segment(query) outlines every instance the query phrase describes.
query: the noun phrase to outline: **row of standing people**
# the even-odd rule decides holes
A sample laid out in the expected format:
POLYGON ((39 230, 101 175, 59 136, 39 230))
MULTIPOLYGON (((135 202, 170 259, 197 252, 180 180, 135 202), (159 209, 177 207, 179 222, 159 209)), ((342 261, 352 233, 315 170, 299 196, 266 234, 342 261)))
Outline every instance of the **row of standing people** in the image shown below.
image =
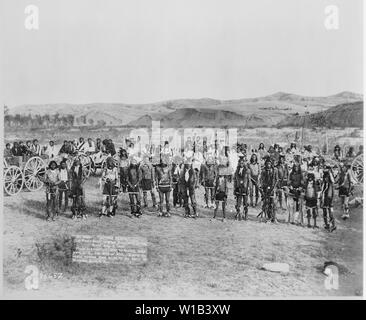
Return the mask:
MULTIPOLYGON (((329 205, 322 208, 333 224, 332 211, 332 205, 334 190, 334 177, 330 171, 330 179, 325 174, 324 183, 320 183, 320 177, 310 174, 306 178, 301 172, 301 163, 296 163, 290 171, 284 157, 280 156, 275 166, 270 158, 262 170, 255 153, 247 163, 245 158, 240 159, 234 175, 227 174, 228 163, 217 164, 214 159, 208 158, 199 170, 192 168, 192 159, 186 159, 182 164, 182 159, 173 161, 167 157, 157 166, 153 166, 147 156, 140 164, 136 160, 129 161, 127 152, 121 156, 121 161, 118 168, 111 157, 107 162, 107 166, 103 172, 104 185, 103 190, 103 203, 101 215, 113 216, 117 208, 117 196, 120 188, 124 192, 128 192, 132 214, 139 217, 142 213, 141 206, 141 192, 143 199, 144 206, 147 206, 147 193, 151 194, 153 205, 159 209, 159 215, 170 216, 170 193, 173 192, 173 206, 183 206, 187 217, 194 217, 198 216, 195 191, 201 183, 205 190, 205 206, 214 208, 214 217, 216 216, 220 201, 222 205, 222 213, 224 219, 228 193, 228 182, 233 179, 236 202, 236 219, 247 218, 248 206, 257 206, 259 197, 272 199, 275 193, 281 206, 290 196, 296 204, 295 217, 299 210, 300 189, 307 190, 306 196, 307 218, 314 217, 314 226, 316 226, 317 208, 314 204, 314 196, 317 204, 320 197, 328 199, 321 202, 329 205), (155 187, 159 195, 159 201, 158 206, 154 191, 155 187), (164 201, 166 205, 166 213, 163 212, 164 201), (326 190, 319 191, 323 186, 327 186, 326 190), (192 215, 189 205, 189 199, 191 203, 192 215)), ((352 183, 346 171, 339 176, 344 180, 340 185, 349 184, 346 188, 340 187, 340 193, 345 217, 349 216, 348 200, 352 183)), ((78 198, 77 188, 69 187, 71 197, 78 198)), ((267 219, 276 222, 275 212, 267 219)), ((75 216, 74 211, 83 212, 83 210, 73 209, 73 217, 75 216)), ((62 195, 57 199, 61 203, 62 195)), ((84 201, 79 202, 85 207, 84 201)), ((64 164, 60 164, 62 170, 64 164)), ((53 181, 51 185, 57 185, 53 181)), ((83 192, 79 192, 83 197, 83 192)), ((62 198, 67 199, 67 195, 62 198)), ((333 230, 336 225, 332 225, 333 230)))

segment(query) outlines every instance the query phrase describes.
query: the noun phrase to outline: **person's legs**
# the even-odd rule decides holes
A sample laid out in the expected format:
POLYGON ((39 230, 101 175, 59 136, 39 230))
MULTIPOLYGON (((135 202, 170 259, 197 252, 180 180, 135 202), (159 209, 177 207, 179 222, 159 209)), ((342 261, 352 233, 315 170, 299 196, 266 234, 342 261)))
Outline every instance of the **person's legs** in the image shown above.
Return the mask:
POLYGON ((170 191, 169 191, 165 193, 165 200, 166 204, 167 216, 170 216, 170 191))
POLYGON ((313 227, 316 228, 318 228, 317 223, 318 209, 317 207, 313 207, 312 210, 313 219, 314 223, 313 227))
POLYGON ((112 215, 114 216, 118 207, 118 203, 117 201, 118 197, 117 195, 113 195, 112 198, 112 204, 113 208, 112 211, 112 215))
POLYGON ((68 207, 68 203, 69 199, 68 200, 69 196, 69 191, 67 190, 66 189, 64 193, 65 201, 64 200, 65 204, 64 211, 67 211, 68 207))
POLYGON ((244 220, 247 220, 248 216, 248 197, 249 196, 245 195, 243 197, 243 204, 244 216, 244 220))
POLYGON ((204 189, 205 190, 204 194, 205 204, 205 208, 208 208, 209 206, 209 192, 210 192, 208 187, 205 186, 204 189))
POLYGON ((189 216, 190 215, 189 202, 188 189, 185 187, 180 190, 182 190, 183 204, 185 211, 185 216, 189 216))
POLYGON ((236 196, 236 214, 235 219, 240 220, 241 220, 241 215, 240 215, 242 200, 242 195, 238 194, 236 196))
POLYGON ((259 197, 259 189, 257 185, 254 185, 255 191, 255 206, 257 206, 259 197))
POLYGON ((120 184, 122 189, 124 193, 126 193, 128 189, 127 186, 127 173, 125 168, 121 168, 120 173, 120 184))
POLYGON ((181 208, 184 204, 184 191, 182 186, 178 184, 178 203, 181 208))
POLYGON ((308 207, 306 207, 307 221, 308 222, 307 227, 309 228, 311 227, 311 223, 312 209, 308 207))
POLYGON ((284 201, 285 205, 284 209, 286 210, 287 209, 287 205, 288 195, 286 191, 284 190, 282 190, 283 196, 284 201))
POLYGON ((254 183, 251 182, 250 185, 249 190, 250 206, 254 207, 254 198, 253 200, 254 194, 254 190, 255 192, 254 187, 255 189, 254 183))
POLYGON ((345 196, 339 196, 341 204, 342 212, 343 210, 342 219, 345 213, 345 206, 344 202, 345 204, 344 197, 345 196))
POLYGON ((156 198, 155 193, 153 189, 151 189, 151 192, 150 190, 153 206, 155 209, 156 207, 156 198))
POLYGON ((282 201, 283 197, 282 194, 282 190, 280 187, 277 191, 278 203, 280 208, 283 208, 282 201))
POLYGON ((59 189, 58 194, 58 204, 59 211, 65 212, 67 210, 68 206, 68 190, 63 188, 61 189, 59 189), (64 201, 64 207, 62 210, 62 204, 64 201))
POLYGON ((329 225, 328 216, 329 208, 327 207, 323 207, 323 212, 324 228, 327 230, 329 230, 330 226, 329 225))
POLYGON ((300 221, 301 225, 303 222, 302 205, 301 200, 297 197, 295 197, 294 200, 294 209, 293 207, 294 215, 294 222, 298 222, 300 215, 300 221))
POLYGON ((333 232, 335 229, 336 231, 336 226, 335 219, 334 215, 333 208, 331 205, 328 210, 329 212, 329 220, 331 227, 330 231, 333 232))
POLYGON ((181 208, 183 205, 183 193, 180 187, 178 187, 178 203, 181 208))
POLYGON ((85 191, 81 186, 80 189, 80 193, 79 198, 80 198, 79 202, 80 210, 84 216, 85 209, 86 211, 85 196, 85 191))
POLYGON ((51 204, 50 200, 50 196, 48 192, 46 192, 46 220, 49 220, 50 216, 50 208, 51 204))
POLYGON ((145 190, 143 190, 143 199, 144 207, 146 208, 148 206, 147 203, 147 191, 145 190))
POLYGON ((270 197, 271 211, 270 209, 271 218, 271 222, 273 222, 277 223, 276 214, 276 203, 274 198, 272 197, 270 197))
POLYGON ((52 216, 52 220, 54 220, 54 219, 57 214, 57 209, 56 196, 55 194, 51 194, 51 208, 52 216))
POLYGON ((260 216, 260 220, 262 223, 262 221, 267 219, 267 196, 264 194, 262 198, 262 205, 260 214, 257 216, 260 216))
POLYGON ((215 198, 214 189, 213 187, 211 188, 210 189, 211 202, 210 206, 211 208, 215 208, 214 204, 215 202, 215 198))
POLYGON ((213 217, 215 220, 216 216, 218 209, 219 205, 219 201, 217 199, 215 202, 214 216, 213 217))
POLYGON ((272 199, 268 193, 266 196, 266 206, 265 217, 267 221, 270 220, 271 220, 272 216, 271 209, 272 211, 272 199))
POLYGON ((72 215, 72 219, 75 219, 77 217, 76 208, 76 196, 77 195, 73 194, 72 199, 72 204, 71 209, 72 215))
POLYGON ((348 219, 350 217, 349 202, 349 196, 347 195, 348 196, 344 196, 344 203, 343 205, 344 209, 344 213, 342 217, 344 219, 348 219))
POLYGON ((164 194, 160 189, 159 191, 159 216, 162 216, 163 214, 163 210, 164 198, 164 194))
POLYGON ((295 200, 295 204, 296 205, 295 208, 296 212, 299 212, 299 198, 297 197, 293 199, 295 200))
POLYGON ((109 196, 108 197, 108 205, 109 203, 108 210, 109 208, 108 213, 109 216, 113 216, 113 207, 114 209, 113 200, 113 196, 111 195, 109 196))
POLYGON ((129 193, 130 206, 131 210, 131 214, 135 215, 136 214, 135 199, 134 195, 133 193, 129 193))
POLYGON ((86 218, 86 215, 84 213, 84 207, 85 209, 83 202, 83 197, 81 192, 79 195, 78 193, 77 200, 77 210, 79 214, 82 218, 86 218))
POLYGON ((287 216, 288 216, 287 221, 287 223, 294 223, 294 201, 292 196, 288 196, 286 200, 287 216))
MULTIPOLYGON (((58 206, 59 211, 61 212, 62 210, 61 208, 62 208, 63 197, 64 195, 66 199, 66 191, 65 191, 61 189, 62 190, 59 190, 58 206)), ((64 212, 66 210, 66 206, 65 205, 65 210, 63 210, 64 212)), ((66 200, 65 201, 66 203, 66 200)))
POLYGON ((54 192, 54 203, 55 211, 55 215, 58 216, 60 211, 59 208, 59 192, 58 187, 54 192))
POLYGON ((178 188, 177 184, 174 184, 173 187, 173 203, 174 209, 178 203, 178 188))
POLYGON ((100 216, 105 215, 107 214, 106 209, 107 211, 107 201, 108 201, 107 197, 108 197, 107 195, 103 195, 102 204, 102 208, 100 216))
POLYGON ((225 213, 226 209, 226 200, 223 200, 222 203, 222 207, 223 221, 226 219, 226 211, 225 213))
POLYGON ((303 198, 299 198, 299 213, 300 221, 300 225, 304 225, 305 221, 304 222, 305 212, 306 207, 305 206, 305 202, 303 198))
POLYGON ((135 196, 136 200, 136 212, 139 216, 140 215, 142 214, 141 209, 141 197, 140 192, 136 192, 135 196))
POLYGON ((190 198, 193 211, 193 214, 197 217, 198 217, 197 210, 197 205, 195 195, 195 191, 194 187, 190 187, 192 188, 189 188, 189 196, 190 198))

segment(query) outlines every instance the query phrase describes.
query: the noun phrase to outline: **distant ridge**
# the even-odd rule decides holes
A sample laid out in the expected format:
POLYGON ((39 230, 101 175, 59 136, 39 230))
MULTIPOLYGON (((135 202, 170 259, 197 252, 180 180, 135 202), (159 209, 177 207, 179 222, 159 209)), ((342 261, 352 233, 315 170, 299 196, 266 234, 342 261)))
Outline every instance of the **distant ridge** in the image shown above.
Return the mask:
POLYGON ((210 125, 221 126, 228 126, 237 123, 245 123, 246 127, 261 126, 273 126, 279 124, 291 115, 320 112, 341 104, 363 101, 363 95, 347 91, 344 91, 336 94, 324 97, 312 97, 283 92, 279 92, 263 97, 228 100, 219 100, 210 98, 190 99, 179 99, 143 104, 107 103, 71 104, 46 104, 32 105, 28 104, 14 107, 9 106, 9 114, 32 115, 72 115, 76 118, 86 118, 86 123, 96 122, 106 120, 106 125, 115 126, 133 126, 148 125, 153 120, 160 120, 164 126, 206 126, 210 125))

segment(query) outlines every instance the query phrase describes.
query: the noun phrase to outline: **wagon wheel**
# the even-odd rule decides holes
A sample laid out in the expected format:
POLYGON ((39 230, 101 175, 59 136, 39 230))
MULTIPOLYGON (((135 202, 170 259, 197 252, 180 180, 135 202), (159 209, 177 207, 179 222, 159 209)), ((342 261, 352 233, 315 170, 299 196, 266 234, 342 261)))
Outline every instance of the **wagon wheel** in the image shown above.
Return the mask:
POLYGON ((11 166, 7 168, 6 168, 4 172, 4 190, 9 196, 13 196, 16 195, 22 190, 24 182, 24 177, 22 172, 20 168, 16 166, 11 166))
POLYGON ((353 159, 351 166, 351 173, 353 178, 357 183, 362 184, 363 182, 363 156, 362 154, 353 159))
POLYGON ((92 170, 92 162, 91 157, 83 154, 79 156, 79 158, 86 176, 87 179, 90 175, 92 170))
POLYGON ((26 188, 30 191, 35 191, 40 190, 43 186, 43 182, 42 180, 45 174, 46 170, 46 165, 43 159, 37 156, 29 159, 26 163, 24 167, 24 172, 25 184, 26 188))

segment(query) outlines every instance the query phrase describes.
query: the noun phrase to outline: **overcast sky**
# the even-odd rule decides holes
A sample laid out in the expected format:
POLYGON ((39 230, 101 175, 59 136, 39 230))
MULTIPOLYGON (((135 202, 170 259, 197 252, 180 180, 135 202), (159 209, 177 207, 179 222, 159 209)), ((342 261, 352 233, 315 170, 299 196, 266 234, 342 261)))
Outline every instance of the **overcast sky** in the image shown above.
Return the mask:
POLYGON ((0 10, 1 44, 1 83, 3 103, 10 106, 28 103, 63 103, 116 102, 137 103, 152 102, 170 99, 207 97, 219 99, 231 99, 262 96, 280 91, 315 96, 329 95, 346 90, 362 93, 362 0, 251 0, 50 0, 2 0, 0 10), (39 7, 39 30, 27 31, 24 26, 25 15, 24 9, 29 3, 39 7), (336 4, 339 8, 339 29, 330 31, 324 27, 325 7, 330 4, 336 4))

